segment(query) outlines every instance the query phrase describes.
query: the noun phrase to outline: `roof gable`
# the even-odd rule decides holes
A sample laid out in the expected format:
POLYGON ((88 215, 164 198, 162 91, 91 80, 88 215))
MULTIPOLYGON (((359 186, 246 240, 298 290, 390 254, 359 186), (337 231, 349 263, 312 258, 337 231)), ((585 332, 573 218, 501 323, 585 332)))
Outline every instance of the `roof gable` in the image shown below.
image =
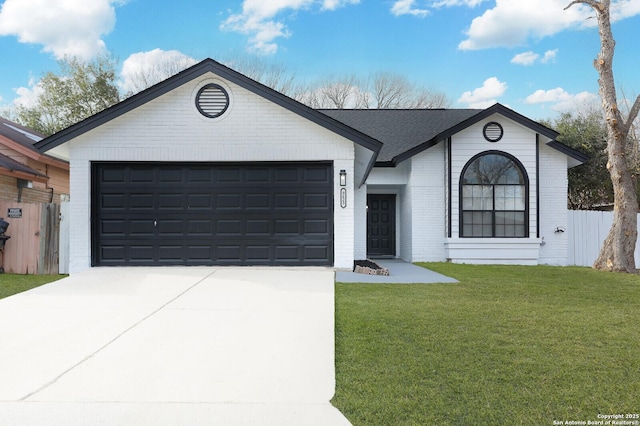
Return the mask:
POLYGON ((370 136, 352 128, 262 84, 243 75, 211 59, 205 59, 199 63, 119 103, 38 142, 34 145, 42 152, 50 150, 71 140, 159 97, 207 73, 212 73, 225 80, 244 88, 341 136, 372 151, 376 155, 380 150, 383 144, 370 136))
POLYGON ((439 142, 495 114, 499 114, 552 140, 546 144, 581 163, 589 158, 584 154, 554 140, 560 134, 498 103, 486 109, 442 109, 400 110, 322 110, 322 112, 380 140, 384 145, 378 156, 377 165, 382 166, 386 165, 393 166, 435 145, 439 142))

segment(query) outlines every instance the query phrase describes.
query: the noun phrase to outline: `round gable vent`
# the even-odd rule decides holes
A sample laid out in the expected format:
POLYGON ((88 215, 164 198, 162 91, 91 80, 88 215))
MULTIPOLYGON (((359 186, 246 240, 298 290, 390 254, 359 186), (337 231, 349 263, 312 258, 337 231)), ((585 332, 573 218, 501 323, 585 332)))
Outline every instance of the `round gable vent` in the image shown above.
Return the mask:
POLYGON ((485 139, 490 142, 497 142, 502 138, 503 134, 503 128, 499 123, 495 122, 490 122, 485 125, 483 129, 483 134, 485 139))
POLYGON ((208 84, 200 89, 196 97, 196 105, 199 112, 206 117, 213 118, 219 117, 221 115, 226 111, 229 105, 229 96, 225 89, 216 84, 208 84))

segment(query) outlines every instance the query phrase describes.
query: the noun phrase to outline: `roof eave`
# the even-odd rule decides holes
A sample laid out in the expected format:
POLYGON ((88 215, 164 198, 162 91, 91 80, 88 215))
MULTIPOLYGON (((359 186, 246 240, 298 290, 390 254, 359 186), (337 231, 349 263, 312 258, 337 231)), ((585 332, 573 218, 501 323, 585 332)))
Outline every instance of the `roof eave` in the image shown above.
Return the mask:
POLYGON ((122 115, 206 73, 211 72, 260 96, 364 147, 373 151, 376 157, 382 147, 382 143, 334 119, 229 68, 211 59, 205 59, 199 63, 111 107, 38 142, 34 146, 41 152, 45 152, 58 146, 122 115))
POLYGON ((494 114, 498 113, 531 129, 553 140, 559 135, 559 133, 516 112, 498 103, 462 121, 419 145, 396 156, 389 162, 394 166, 436 145, 441 141, 446 139, 474 124, 489 117, 494 114))
POLYGON ((575 159, 577 161, 582 164, 587 162, 591 158, 586 154, 555 140, 551 141, 546 143, 548 146, 557 150, 571 158, 575 159))

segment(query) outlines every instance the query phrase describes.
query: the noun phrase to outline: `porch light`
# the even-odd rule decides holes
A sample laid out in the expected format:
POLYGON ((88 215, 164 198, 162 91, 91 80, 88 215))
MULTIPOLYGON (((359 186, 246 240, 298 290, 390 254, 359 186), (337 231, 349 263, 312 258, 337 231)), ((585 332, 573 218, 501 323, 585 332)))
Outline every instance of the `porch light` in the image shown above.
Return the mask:
POLYGON ((346 186, 347 182, 347 175, 346 170, 342 169, 340 172, 339 176, 340 186, 342 187, 346 186))

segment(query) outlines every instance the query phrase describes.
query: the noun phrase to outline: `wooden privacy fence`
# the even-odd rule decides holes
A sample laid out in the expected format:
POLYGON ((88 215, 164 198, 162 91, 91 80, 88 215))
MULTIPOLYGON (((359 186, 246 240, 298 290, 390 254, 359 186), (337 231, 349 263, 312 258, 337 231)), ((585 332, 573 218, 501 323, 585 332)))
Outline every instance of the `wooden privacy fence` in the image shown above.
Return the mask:
MULTIPOLYGON (((610 229, 613 222, 613 212, 607 211, 580 211, 568 210, 568 265, 591 266, 597 258, 601 247, 610 229)), ((636 243, 635 259, 636 265, 640 265, 640 248, 636 243)))
POLYGON ((40 204, 20 203, 8 201, 0 201, 0 216, 10 224, 6 233, 10 238, 6 243, 3 255, 3 266, 6 273, 27 274, 59 274, 60 207, 56 204, 40 204))

